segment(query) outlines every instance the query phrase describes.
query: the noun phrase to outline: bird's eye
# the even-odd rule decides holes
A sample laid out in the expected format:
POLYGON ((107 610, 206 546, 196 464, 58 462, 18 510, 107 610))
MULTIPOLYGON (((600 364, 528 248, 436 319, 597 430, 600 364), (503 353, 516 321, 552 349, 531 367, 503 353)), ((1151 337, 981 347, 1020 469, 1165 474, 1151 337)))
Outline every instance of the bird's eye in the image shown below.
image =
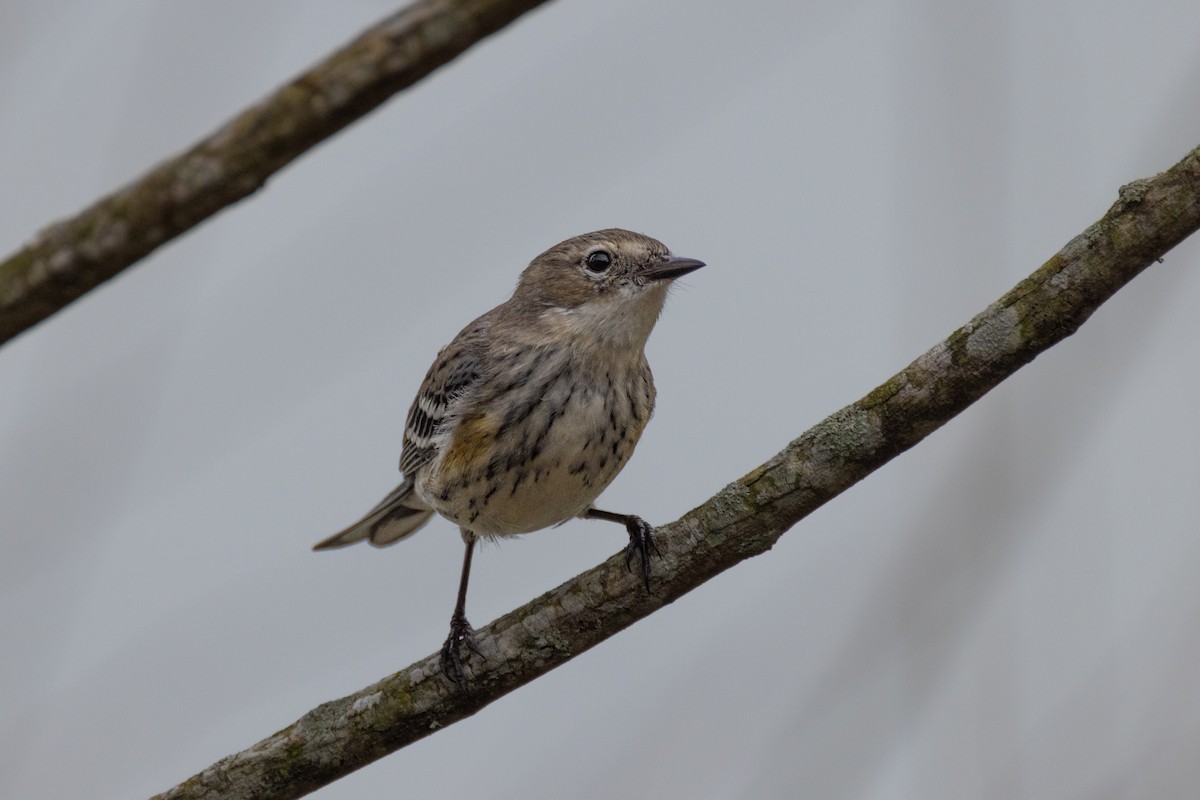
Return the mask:
POLYGON ((612 258, 608 252, 603 250, 598 250, 588 255, 585 261, 586 268, 593 272, 600 273, 605 271, 611 266, 612 258))

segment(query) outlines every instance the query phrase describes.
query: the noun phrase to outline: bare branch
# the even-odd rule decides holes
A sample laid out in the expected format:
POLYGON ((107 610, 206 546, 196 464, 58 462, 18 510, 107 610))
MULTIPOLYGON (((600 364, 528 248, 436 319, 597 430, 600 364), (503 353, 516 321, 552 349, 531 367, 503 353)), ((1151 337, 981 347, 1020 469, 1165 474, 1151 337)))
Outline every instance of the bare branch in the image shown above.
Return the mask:
POLYGON ((270 176, 310 148, 377 107, 395 93, 411 85, 546 0, 420 0, 370 28, 346 46, 241 114, 182 154, 172 157, 145 175, 68 220, 54 224, 0 264, 0 345, 138 261, 161 245, 262 187, 270 176))
POLYGON ((1073 333, 1109 296, 1200 227, 1200 151, 1198 147, 1166 173, 1122 187, 1118 201, 1105 215, 995 303, 865 397, 825 419, 763 465, 729 485, 705 503, 657 532, 664 555, 655 565, 653 593, 647 593, 618 555, 476 631, 485 660, 471 659, 472 694, 463 696, 441 674, 434 654, 350 696, 321 705, 290 726, 242 752, 226 758, 156 799, 211 798, 296 798, 461 719, 599 643, 742 560, 765 552, 795 523, 931 433, 1037 355, 1073 333))

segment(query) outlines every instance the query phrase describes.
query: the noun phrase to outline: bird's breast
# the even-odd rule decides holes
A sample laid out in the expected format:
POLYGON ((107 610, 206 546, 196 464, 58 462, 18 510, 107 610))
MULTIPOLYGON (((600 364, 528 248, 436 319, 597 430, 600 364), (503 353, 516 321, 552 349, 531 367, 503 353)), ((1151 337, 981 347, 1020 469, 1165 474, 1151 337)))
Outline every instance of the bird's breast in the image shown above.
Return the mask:
POLYGON ((466 411, 446 434, 438 456, 417 476, 416 487, 423 500, 444 516, 481 536, 506 536, 546 528, 581 514, 615 477, 628 460, 652 412, 654 400, 653 378, 641 357, 626 368, 591 364, 575 359, 544 359, 534 371, 514 370, 526 379, 499 386, 500 391, 466 411))

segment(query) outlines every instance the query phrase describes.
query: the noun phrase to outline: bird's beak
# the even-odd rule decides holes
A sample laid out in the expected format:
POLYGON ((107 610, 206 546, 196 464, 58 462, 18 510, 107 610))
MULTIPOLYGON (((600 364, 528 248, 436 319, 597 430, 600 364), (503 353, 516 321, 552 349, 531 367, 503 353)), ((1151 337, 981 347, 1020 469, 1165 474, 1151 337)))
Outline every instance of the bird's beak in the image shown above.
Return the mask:
POLYGON ((705 266, 705 262, 689 258, 674 256, 669 256, 662 261, 647 268, 643 273, 643 277, 648 281, 671 280, 694 271, 705 266))

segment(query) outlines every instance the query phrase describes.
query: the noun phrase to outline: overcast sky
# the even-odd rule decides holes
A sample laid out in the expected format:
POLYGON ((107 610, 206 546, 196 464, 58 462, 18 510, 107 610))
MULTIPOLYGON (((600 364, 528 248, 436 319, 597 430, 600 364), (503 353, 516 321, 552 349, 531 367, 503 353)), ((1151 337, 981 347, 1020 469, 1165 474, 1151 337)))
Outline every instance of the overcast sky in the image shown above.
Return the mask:
MULTIPOLYGON (((1200 142, 1200 5, 1193 0, 1117 2, 559 0, 538 10, 293 164, 252 196, 0 350, 0 797, 146 798, 278 730, 318 703, 350 693, 434 651, 444 639, 462 557, 458 530, 439 519, 403 545, 313 554, 309 546, 356 518, 396 484, 404 413, 435 352, 470 319, 506 298, 527 260, 566 236, 613 225, 645 232, 710 265, 677 285, 647 349, 660 394, 656 417, 602 506, 669 522, 764 460, 822 417, 866 393, 1027 275, 1110 206, 1120 185, 1167 168, 1200 142)), ((1079 331, 927 440, 790 531, 778 545, 481 713, 318 792, 316 797, 575 798, 1149 798, 1194 796, 1200 776, 1200 428, 1197 424, 1200 246, 1193 240, 1133 281, 1079 331)), ((4 253, 197 139, 396 7, 388 2, 44 2, 8 0, 0 8, 0 250, 4 253)), ((609 524, 579 521, 478 552, 467 613, 480 626, 619 550, 625 534, 609 524)))

